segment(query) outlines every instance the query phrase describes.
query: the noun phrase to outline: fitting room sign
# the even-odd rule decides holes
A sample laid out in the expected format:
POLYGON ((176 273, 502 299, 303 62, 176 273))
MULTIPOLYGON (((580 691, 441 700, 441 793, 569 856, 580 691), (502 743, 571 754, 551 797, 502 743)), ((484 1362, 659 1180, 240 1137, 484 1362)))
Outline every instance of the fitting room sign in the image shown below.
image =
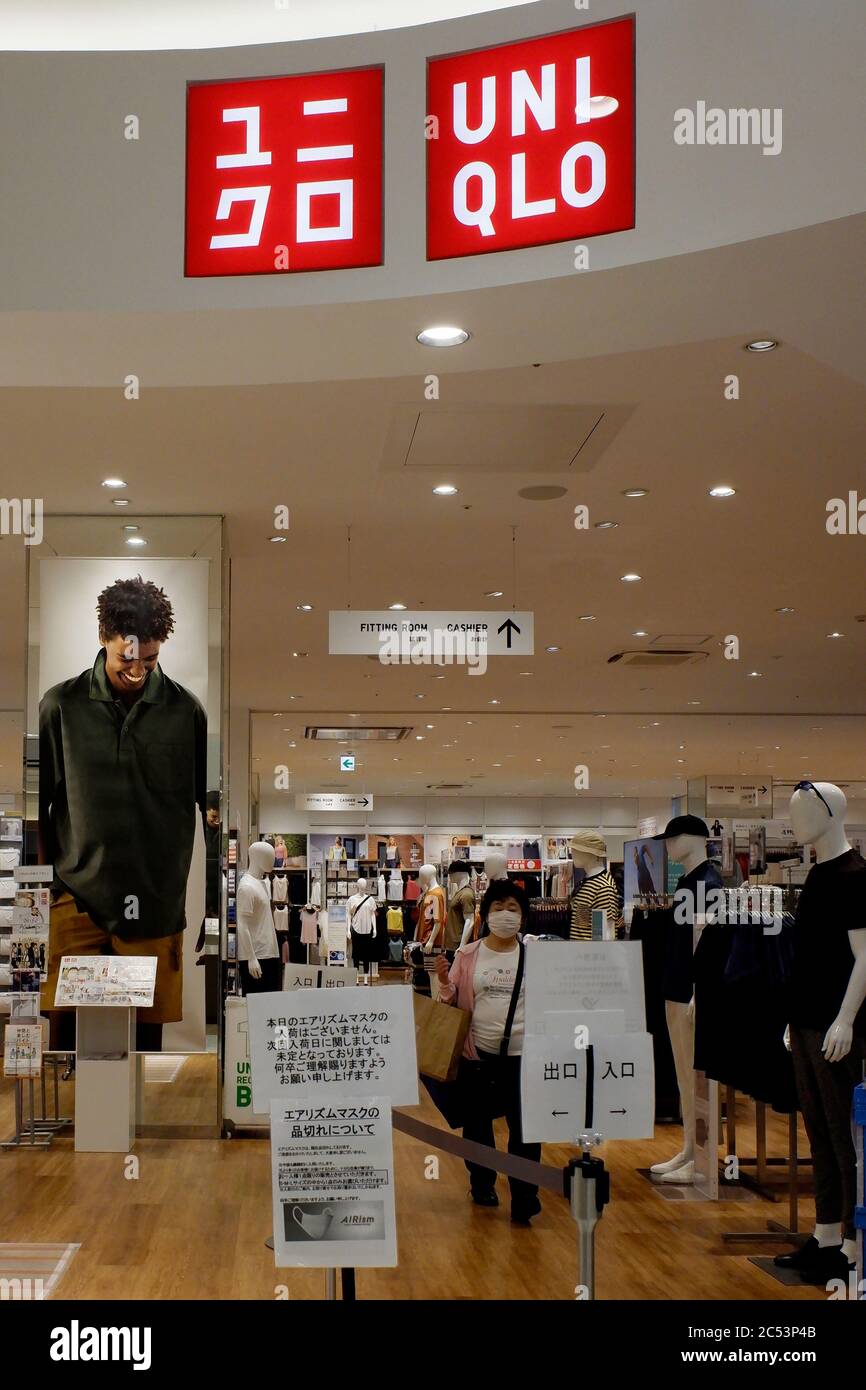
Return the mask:
POLYGON ((476 668, 486 656, 532 656, 534 652, 534 614, 530 612, 474 611, 380 611, 346 610, 329 612, 329 655, 378 655, 384 665, 415 664, 464 664, 476 668))
MULTIPOLYGON (((426 156, 427 260, 438 260, 585 238, 632 228, 635 220, 635 99, 634 16, 531 39, 427 60, 427 115, 418 124, 416 151, 419 164, 426 156)), ((195 277, 303 272, 378 266, 384 264, 384 67, 188 84, 187 110, 185 275, 195 277)), ((406 191, 398 183, 391 194, 399 203, 406 191)))
POLYGON ((534 39, 428 60, 427 255, 429 260, 534 246, 624 230, 634 226, 635 137, 634 132, 634 16, 534 39))

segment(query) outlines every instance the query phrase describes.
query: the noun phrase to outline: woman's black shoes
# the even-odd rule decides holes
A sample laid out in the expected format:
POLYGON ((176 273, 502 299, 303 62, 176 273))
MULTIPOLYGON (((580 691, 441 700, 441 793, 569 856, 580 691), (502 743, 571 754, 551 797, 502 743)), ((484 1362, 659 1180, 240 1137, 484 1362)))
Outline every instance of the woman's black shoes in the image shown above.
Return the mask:
POLYGON ((499 1207, 499 1198, 494 1188, 488 1189, 470 1189, 470 1194, 473 1202, 479 1206, 488 1207, 499 1207))

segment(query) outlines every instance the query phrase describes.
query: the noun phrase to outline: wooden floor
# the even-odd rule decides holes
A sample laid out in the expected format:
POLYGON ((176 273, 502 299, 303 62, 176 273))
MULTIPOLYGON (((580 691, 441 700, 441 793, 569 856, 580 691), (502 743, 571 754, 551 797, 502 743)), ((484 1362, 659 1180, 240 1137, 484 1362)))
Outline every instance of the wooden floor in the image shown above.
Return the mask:
MULTIPOLYGON (((260 1139, 139 1138, 135 1150, 141 1165, 138 1180, 125 1179, 123 1155, 74 1154, 71 1135, 42 1152, 0 1151, 0 1242, 69 1242, 81 1245, 55 1294, 60 1299, 271 1299, 281 1283, 295 1299, 319 1299, 325 1294, 324 1272, 276 1271, 264 1241, 270 1233, 269 1144, 260 1139)), ((359 1299, 572 1299, 577 1278, 575 1228, 563 1199, 543 1192, 543 1212, 528 1229, 510 1226, 504 1180, 498 1183, 502 1207, 492 1210, 471 1206, 462 1162, 441 1153, 439 1180, 424 1179, 426 1146, 395 1131, 399 1268, 358 1272, 359 1299)), ((767 1201, 669 1202, 657 1196, 637 1170, 676 1152, 680 1130, 663 1126, 653 1142, 608 1144, 602 1152, 612 1175, 612 1198, 597 1233, 597 1296, 602 1299, 651 1300, 775 1299, 800 1301, 825 1298, 822 1290, 784 1287, 748 1262, 750 1254, 773 1254, 790 1247, 770 1242, 757 1246, 721 1244, 722 1232, 762 1230, 767 1219, 786 1220, 787 1204, 767 1201)), ((145 1119, 149 1123, 212 1123, 215 1057, 191 1057, 173 1083, 147 1086, 145 1119)), ((0 1138, 12 1131, 12 1083, 0 1081, 0 1138)), ((740 1152, 751 1152, 747 1102, 738 1116, 740 1152)), ((544 1161, 561 1166, 571 1154, 562 1146, 545 1146, 544 1161)), ((411 1113, 435 1124, 440 1119, 427 1098, 411 1113)), ((782 1152, 783 1125, 773 1120, 770 1151, 782 1152)), ((810 1230, 811 1201, 800 1202, 801 1223, 810 1230)), ((72 1082, 61 1087, 66 1107, 72 1106, 72 1082)))

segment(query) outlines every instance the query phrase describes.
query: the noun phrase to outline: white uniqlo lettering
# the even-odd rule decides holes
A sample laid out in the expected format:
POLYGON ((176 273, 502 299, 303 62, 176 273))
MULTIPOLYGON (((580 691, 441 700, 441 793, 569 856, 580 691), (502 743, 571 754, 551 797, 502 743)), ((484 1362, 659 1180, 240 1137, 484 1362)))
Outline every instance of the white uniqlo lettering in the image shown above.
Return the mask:
POLYGON ((212 235, 210 243, 211 249, 224 249, 259 245, 267 206, 271 190, 271 186, 260 186, 221 190, 215 220, 226 220, 229 216, 234 203, 248 201, 253 203, 249 227, 246 232, 212 235))
POLYGON ((511 132, 513 136, 521 136, 526 134, 526 110, 530 109, 539 128, 543 130, 554 130, 556 121, 555 87, 555 64, 544 64, 541 69, 541 94, 537 91, 525 70, 512 72, 511 95, 511 132))
MULTIPOLYGON (((299 182, 297 186, 297 221, 296 236, 299 243, 351 240, 354 234, 354 179, 299 182), (339 206, 339 219, 336 226, 315 227, 311 225, 312 202, 315 197, 337 194, 339 206)), ((297 148, 298 163, 312 163, 336 160, 350 160, 354 158, 354 145, 347 144, 297 148)), ((327 100, 310 100, 303 103, 303 115, 320 115, 348 112, 348 98, 335 98, 327 100)))
POLYGON ((454 131, 457 139, 466 144, 476 144, 486 139, 491 133, 494 127, 496 118, 496 79, 494 75, 482 78, 482 115, 480 125, 473 129, 468 126, 467 111, 467 82, 455 83, 453 90, 453 119, 454 131))
POLYGON ((222 115, 223 123, 244 122, 246 126, 246 149, 238 154, 219 155, 216 159, 216 168, 232 168, 270 165, 272 161, 272 153, 260 150, 260 106, 224 109, 222 115))
POLYGON ((569 149, 563 157, 561 169, 561 191, 564 201, 575 208, 586 207, 596 202, 604 192, 606 184, 606 157, 603 149, 596 142, 580 142, 569 149), (591 169, 590 187, 581 193, 576 186, 576 171, 577 161, 583 158, 590 159, 591 169))

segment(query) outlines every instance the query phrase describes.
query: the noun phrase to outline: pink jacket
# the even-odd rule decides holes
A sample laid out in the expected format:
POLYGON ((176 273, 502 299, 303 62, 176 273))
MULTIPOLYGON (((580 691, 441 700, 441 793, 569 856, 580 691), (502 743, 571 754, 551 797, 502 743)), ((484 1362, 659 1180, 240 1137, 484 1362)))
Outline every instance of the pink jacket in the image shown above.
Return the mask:
MULTIPOLYGON (((476 965, 476 959, 481 943, 480 939, 458 949, 451 967, 447 981, 439 980, 439 998, 441 1002, 454 1005, 472 1014, 474 1010, 475 997, 474 992, 474 977, 476 965)), ((478 1061, 478 1054, 474 1044, 471 1027, 464 1044, 463 1055, 469 1060, 478 1061)))

